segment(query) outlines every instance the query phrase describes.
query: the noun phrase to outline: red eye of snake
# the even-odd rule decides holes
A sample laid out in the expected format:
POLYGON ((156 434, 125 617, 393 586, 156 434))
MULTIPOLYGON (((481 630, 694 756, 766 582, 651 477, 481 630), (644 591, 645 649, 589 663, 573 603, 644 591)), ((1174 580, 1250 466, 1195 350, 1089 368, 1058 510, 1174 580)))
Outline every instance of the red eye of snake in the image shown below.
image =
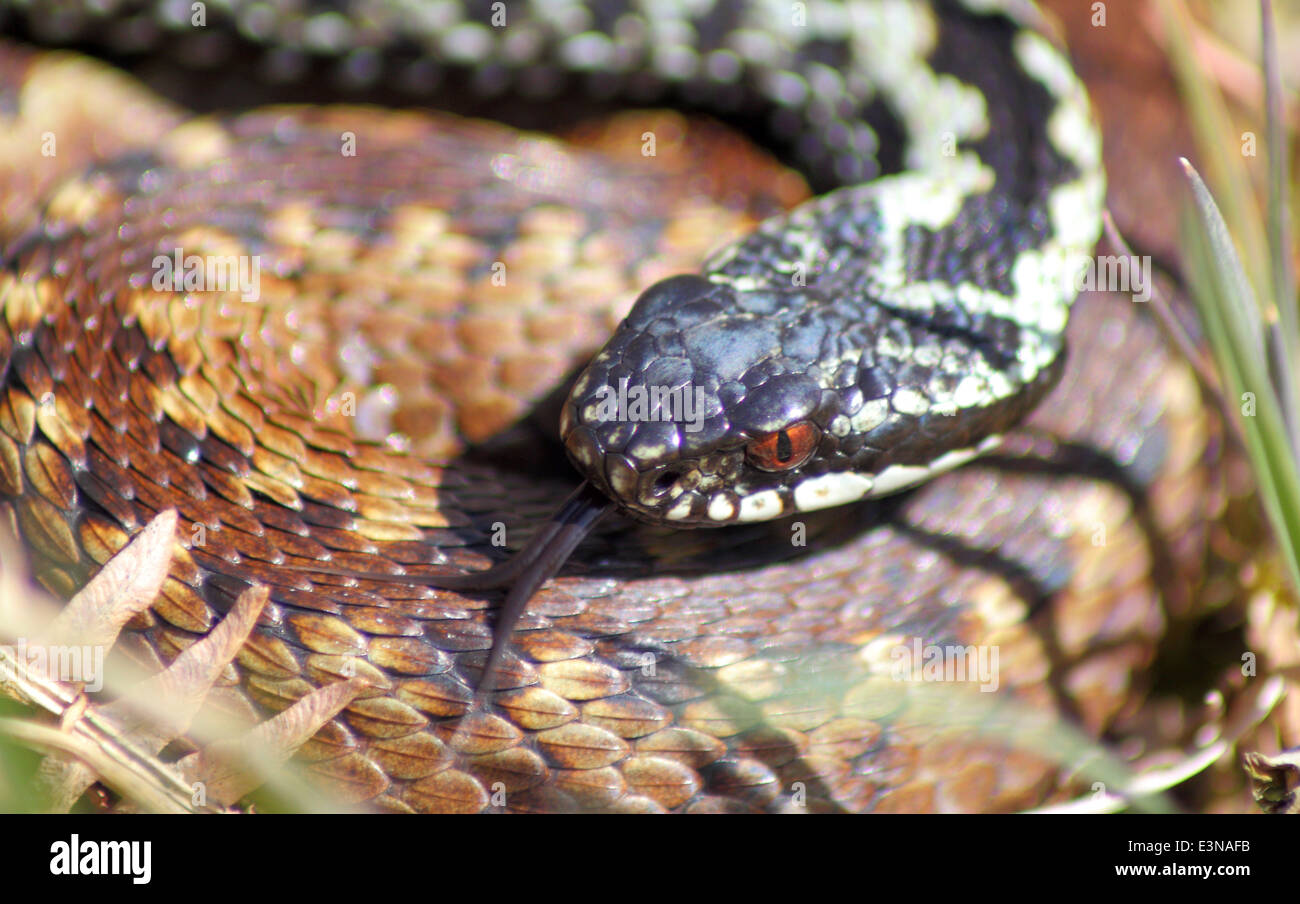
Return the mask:
POLYGON ((802 421, 782 430, 759 437, 747 446, 746 453, 748 461, 757 468, 768 471, 786 471, 797 467, 806 462, 815 450, 820 439, 820 431, 812 422, 802 421))

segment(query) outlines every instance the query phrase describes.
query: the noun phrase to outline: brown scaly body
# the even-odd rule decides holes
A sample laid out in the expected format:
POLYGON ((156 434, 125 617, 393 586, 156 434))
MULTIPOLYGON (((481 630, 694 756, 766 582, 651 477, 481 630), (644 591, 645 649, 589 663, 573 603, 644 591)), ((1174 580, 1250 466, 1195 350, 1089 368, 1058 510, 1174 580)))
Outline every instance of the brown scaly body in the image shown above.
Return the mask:
MULTIPOLYGON (((102 168, 68 181, 31 174, 78 161, 7 163, 6 184, 28 186, 0 278, 0 489, 48 587, 67 594, 158 510, 180 510, 179 553, 162 596, 119 648, 144 663, 166 661, 213 625, 248 580, 272 586, 272 604, 218 697, 253 718, 355 670, 375 684, 310 742, 303 755, 350 798, 394 810, 682 809, 1007 810, 1068 795, 1047 753, 1064 737, 1015 713, 1052 713, 1096 736, 1142 700, 1142 677, 1166 623, 1160 595, 1184 600, 1198 573, 1213 440, 1192 380, 1130 303, 1102 296, 1081 299, 1071 323, 1069 371, 1029 428, 1096 451, 1113 466, 1109 475, 1026 472, 1011 454, 938 479, 904 498, 806 517, 807 548, 792 547, 790 523, 680 534, 614 523, 532 602, 489 716, 462 723, 490 636, 490 598, 277 569, 283 563, 385 571, 393 562, 479 568, 501 557, 490 541, 498 521, 514 547, 571 487, 563 470, 546 479, 484 462, 464 442, 494 435, 523 415, 601 340, 640 287, 658 275, 689 268, 743 218, 698 199, 662 161, 595 162, 485 126, 355 109, 255 112, 225 125, 203 120, 165 132, 177 115, 159 107, 156 143, 137 134, 101 141, 102 168), (153 293, 146 278, 156 247, 264 257, 259 301, 153 293), (996 695, 891 681, 890 651, 912 642, 996 645, 1001 685, 996 695), (541 195, 484 200, 482 174, 495 163, 546 176, 541 195), (415 437, 410 453, 378 443, 390 429, 415 437), (358 135, 358 157, 338 155, 340 132, 358 135), (492 286, 490 262, 506 263, 507 285, 492 286), (31 237, 32 210, 41 210, 43 236, 31 237), (398 388, 393 410, 376 384, 398 388)), ((33 70, 9 63, 18 119, 42 121, 18 88, 33 70)), ((748 191, 770 187, 783 171, 754 157, 748 191)))

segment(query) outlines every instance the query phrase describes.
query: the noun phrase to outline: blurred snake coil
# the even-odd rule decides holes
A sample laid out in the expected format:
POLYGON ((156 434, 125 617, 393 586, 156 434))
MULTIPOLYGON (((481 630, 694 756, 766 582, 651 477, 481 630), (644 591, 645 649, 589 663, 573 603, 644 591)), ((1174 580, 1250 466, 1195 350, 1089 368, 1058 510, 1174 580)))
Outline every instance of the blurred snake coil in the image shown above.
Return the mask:
MULTIPOLYGON (((1126 297, 1085 293, 1074 305, 1055 262, 1093 250, 1104 193, 1099 144, 1081 88, 1029 5, 1013 2, 610 2, 433 4, 422 17, 400 2, 211 4, 201 29, 159 4, 121 1, 100 9, 22 2, 8 21, 23 38, 99 50, 129 60, 197 59, 190 95, 220 112, 197 116, 102 63, 13 43, 0 44, 0 505, 31 551, 35 576, 67 598, 159 511, 179 512, 175 559, 159 599, 129 624, 112 655, 155 671, 215 626, 247 586, 268 586, 271 601, 209 702, 254 723, 347 674, 372 684, 298 752, 308 771, 344 800, 387 811, 1013 811, 1071 799, 1089 787, 1078 754, 1141 711, 1158 645, 1203 580, 1207 526, 1215 511, 1219 438, 1189 371, 1126 297), (384 576, 471 573, 506 560, 579 483, 555 437, 564 393, 645 291, 669 276, 704 273, 680 285, 792 310, 805 301, 870 319, 864 352, 853 321, 787 331, 780 366, 708 387, 733 400, 784 380, 799 353, 843 413, 815 434, 835 455, 802 475, 813 489, 682 499, 691 519, 728 521, 781 497, 787 518, 683 531, 642 511, 606 520, 527 605, 482 712, 471 713, 502 596, 406 584, 384 576), (341 97, 386 98, 405 109, 329 104, 258 106, 324 84, 341 97), (658 109, 675 106, 755 132, 802 177, 717 122, 658 109), (567 139, 429 109, 448 100, 458 111, 551 130, 567 139), (242 261, 242 281, 213 287, 211 261, 242 261), (963 468, 949 455, 1000 435, 963 468), (840 480, 867 459, 875 478, 840 480), (815 490, 841 506, 809 506, 815 490)), ((685 358, 750 351, 752 334, 740 330, 683 351, 685 358)))

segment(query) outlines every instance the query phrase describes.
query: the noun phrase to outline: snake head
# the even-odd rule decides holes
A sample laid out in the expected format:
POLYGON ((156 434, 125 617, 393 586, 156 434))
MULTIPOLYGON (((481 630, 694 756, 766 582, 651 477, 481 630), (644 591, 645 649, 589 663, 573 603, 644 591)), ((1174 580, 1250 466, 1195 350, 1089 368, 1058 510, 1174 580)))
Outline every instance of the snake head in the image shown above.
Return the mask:
POLYGON ((888 305, 829 285, 793 286, 778 279, 686 276, 665 279, 644 292, 617 330, 576 381, 561 415, 561 437, 573 465, 626 513, 642 521, 673 526, 714 526, 775 518, 897 492, 959 465, 994 447, 1055 383, 1065 356, 1054 348, 1055 361, 1020 378, 997 323, 987 328, 901 315, 888 305))
POLYGON ((791 300, 772 293, 741 293, 698 276, 676 276, 660 282, 644 292, 620 327, 579 377, 565 405, 561 423, 561 438, 574 465, 627 513, 642 520, 678 526, 704 526, 773 518, 795 511, 791 478, 819 470, 819 452, 841 400, 819 383, 818 374, 793 361, 786 346, 789 336, 776 312, 790 307, 791 300))

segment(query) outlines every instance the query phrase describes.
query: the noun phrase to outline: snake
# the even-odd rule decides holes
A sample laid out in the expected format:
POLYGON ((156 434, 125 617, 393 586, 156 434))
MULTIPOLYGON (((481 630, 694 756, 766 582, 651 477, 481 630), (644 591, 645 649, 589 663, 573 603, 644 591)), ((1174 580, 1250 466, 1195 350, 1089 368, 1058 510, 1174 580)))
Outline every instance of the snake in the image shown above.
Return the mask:
MULTIPOLYGON (((346 81, 448 82, 462 98, 514 96, 548 111, 578 95, 639 105, 665 100, 757 126, 813 187, 809 200, 777 198, 782 165, 738 152, 728 168, 709 145, 667 163, 642 153, 613 159, 473 119, 356 107, 273 107, 189 120, 160 105, 146 141, 113 135, 73 177, 31 188, 33 216, 6 215, 0 353, 0 488, 49 588, 68 594, 158 511, 174 506, 182 518, 177 560, 160 599, 122 648, 158 666, 211 628, 243 586, 268 585, 273 603, 231 670, 226 706, 278 712, 319 684, 360 669, 374 684, 308 745, 310 767, 359 801, 397 811, 1014 809, 1066 795, 1060 764, 923 708, 892 669, 900 653, 958 643, 1015 664, 984 676, 1000 700, 1060 711, 1095 735, 1131 706, 1165 617, 1149 575, 1195 557, 1194 505, 1207 441, 1192 386, 1148 323, 1105 299, 1073 305, 1099 233, 1106 189, 1098 130, 1082 85, 1031 5, 1007 0, 620 2, 436 4, 422 15, 401 4, 231 4, 228 23, 275 71, 325 60, 346 81), (256 261, 256 282, 206 287, 212 260, 256 261), (531 413, 549 408, 553 450, 534 434, 531 413)), ((42 17, 35 3, 23 27, 93 41, 91 26, 42 17)), ((8 68, 37 71, 32 59, 9 49, 8 68)))

